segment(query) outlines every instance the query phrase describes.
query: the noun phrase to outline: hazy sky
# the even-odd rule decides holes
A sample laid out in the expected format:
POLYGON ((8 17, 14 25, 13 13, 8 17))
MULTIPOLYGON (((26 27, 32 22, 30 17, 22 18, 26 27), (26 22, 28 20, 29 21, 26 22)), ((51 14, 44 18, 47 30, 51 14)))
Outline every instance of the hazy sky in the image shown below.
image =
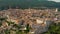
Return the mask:
POLYGON ((51 1, 60 2, 60 0, 48 0, 51 1))

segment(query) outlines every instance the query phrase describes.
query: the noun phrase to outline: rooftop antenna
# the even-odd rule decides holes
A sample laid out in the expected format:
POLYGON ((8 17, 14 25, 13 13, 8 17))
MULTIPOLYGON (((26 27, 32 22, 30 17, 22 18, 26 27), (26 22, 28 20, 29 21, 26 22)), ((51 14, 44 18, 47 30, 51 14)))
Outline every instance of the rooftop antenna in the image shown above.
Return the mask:
POLYGON ((29 7, 29 12, 31 10, 29 7))

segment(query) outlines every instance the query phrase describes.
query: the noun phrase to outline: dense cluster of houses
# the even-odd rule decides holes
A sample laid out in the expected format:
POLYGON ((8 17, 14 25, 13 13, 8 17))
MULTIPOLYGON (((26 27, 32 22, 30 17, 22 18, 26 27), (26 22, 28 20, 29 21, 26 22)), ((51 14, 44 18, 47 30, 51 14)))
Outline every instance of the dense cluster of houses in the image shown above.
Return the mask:
MULTIPOLYGON (((46 32, 47 31, 50 24, 54 22, 57 23, 59 23, 60 21, 60 11, 59 13, 58 8, 54 9, 42 9, 44 10, 38 9, 32 9, 28 8, 30 9, 12 9, 4 10, 0 11, 0 16, 9 18, 6 20, 8 21, 15 22, 17 24, 22 24, 23 22, 23 25, 30 24, 28 25, 32 28, 31 29, 29 33, 32 34, 39 34, 43 32, 46 32)), ((8 26, 6 23, 3 23, 4 26, 6 24, 8 26)), ((27 28, 22 28, 23 30, 27 28)))

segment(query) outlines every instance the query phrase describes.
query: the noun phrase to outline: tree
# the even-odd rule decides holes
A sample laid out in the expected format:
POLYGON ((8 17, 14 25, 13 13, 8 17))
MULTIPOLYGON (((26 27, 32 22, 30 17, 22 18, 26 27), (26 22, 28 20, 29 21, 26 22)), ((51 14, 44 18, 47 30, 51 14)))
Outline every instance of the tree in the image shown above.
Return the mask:
POLYGON ((3 24, 1 23, 7 19, 8 18, 0 17, 0 26, 3 24))
POLYGON ((43 33, 44 34, 60 34, 60 24, 57 24, 55 23, 50 26, 48 31, 43 33))

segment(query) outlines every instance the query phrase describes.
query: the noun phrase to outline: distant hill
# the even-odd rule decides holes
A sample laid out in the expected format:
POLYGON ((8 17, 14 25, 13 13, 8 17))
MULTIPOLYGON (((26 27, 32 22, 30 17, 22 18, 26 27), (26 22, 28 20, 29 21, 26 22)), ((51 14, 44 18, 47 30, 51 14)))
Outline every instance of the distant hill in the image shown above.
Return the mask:
POLYGON ((9 7, 9 6, 13 8, 16 8, 16 6, 20 8, 29 8, 38 7, 42 7, 55 8, 60 8, 60 3, 55 2, 51 1, 44 0, 46 1, 42 0, 0 0, 0 9, 8 9, 9 7))

